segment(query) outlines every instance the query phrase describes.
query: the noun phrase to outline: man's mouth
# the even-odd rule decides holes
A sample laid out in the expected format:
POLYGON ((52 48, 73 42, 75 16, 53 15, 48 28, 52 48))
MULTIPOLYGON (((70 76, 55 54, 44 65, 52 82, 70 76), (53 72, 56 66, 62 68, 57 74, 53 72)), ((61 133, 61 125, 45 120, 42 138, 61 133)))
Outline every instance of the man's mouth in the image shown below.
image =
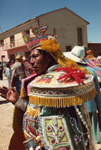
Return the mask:
POLYGON ((33 67, 33 70, 37 71, 38 69, 38 67, 33 67))
POLYGON ((39 67, 33 67, 33 69, 37 69, 39 67))

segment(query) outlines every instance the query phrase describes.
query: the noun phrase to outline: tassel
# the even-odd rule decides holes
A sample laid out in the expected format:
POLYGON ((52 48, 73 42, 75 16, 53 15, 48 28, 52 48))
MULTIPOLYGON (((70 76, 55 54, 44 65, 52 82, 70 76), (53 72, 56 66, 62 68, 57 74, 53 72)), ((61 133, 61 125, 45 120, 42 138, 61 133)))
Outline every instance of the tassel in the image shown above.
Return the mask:
POLYGON ((20 91, 20 95, 23 99, 24 98, 28 95, 27 94, 24 89, 21 89, 20 91))
POLYGON ((96 94, 97 93, 95 88, 94 87, 91 91, 85 94, 80 96, 66 97, 58 97, 60 98, 56 97, 53 98, 49 97, 41 97, 30 95, 29 98, 29 103, 31 103, 42 106, 53 107, 58 107, 56 108, 61 107, 65 107, 79 105, 84 104, 85 102, 94 98, 96 94))

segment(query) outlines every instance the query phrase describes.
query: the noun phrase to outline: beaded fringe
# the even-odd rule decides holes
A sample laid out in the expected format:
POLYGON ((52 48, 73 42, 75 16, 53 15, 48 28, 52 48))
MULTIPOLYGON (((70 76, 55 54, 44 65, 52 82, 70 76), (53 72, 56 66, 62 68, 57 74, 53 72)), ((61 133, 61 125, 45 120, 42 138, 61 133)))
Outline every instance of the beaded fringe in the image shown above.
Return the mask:
POLYGON ((68 97, 61 97, 55 98, 57 97, 52 98, 54 97, 41 97, 30 95, 29 96, 29 102, 37 105, 51 107, 58 107, 56 108, 61 107, 65 107, 78 105, 83 104, 87 101, 88 101, 94 98, 96 94, 96 90, 95 88, 93 89, 89 92, 85 94, 80 96, 68 97))

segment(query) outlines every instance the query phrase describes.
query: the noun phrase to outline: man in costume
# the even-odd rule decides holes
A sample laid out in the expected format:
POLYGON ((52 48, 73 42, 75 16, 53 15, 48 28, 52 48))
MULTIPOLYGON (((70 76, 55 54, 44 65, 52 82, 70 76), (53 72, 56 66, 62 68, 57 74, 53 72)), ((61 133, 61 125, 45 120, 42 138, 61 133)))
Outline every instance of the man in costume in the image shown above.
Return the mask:
POLYGON ((44 34, 47 29, 47 26, 43 26, 41 27, 33 28, 32 31, 36 37, 31 38, 23 32, 23 37, 31 53, 30 63, 31 63, 35 73, 22 81, 21 95, 20 98, 14 88, 9 89, 5 87, 0 88, 0 95, 5 98, 9 101, 13 103, 16 107, 20 109, 24 112, 23 121, 23 128, 25 139, 24 144, 25 142, 26 149, 30 149, 31 145, 34 149, 39 143, 40 149, 53 150, 60 150, 62 147, 66 150, 76 150, 74 149, 81 150, 95 150, 89 117, 84 103, 95 96, 96 92, 93 81, 93 78, 89 71, 79 66, 73 61, 64 57, 59 44, 56 40, 55 36, 44 34), (32 142, 30 145, 30 140, 32 142))
POLYGON ((15 87, 17 92, 18 92, 19 96, 20 95, 21 83, 23 78, 27 77, 29 75, 28 72, 28 71, 32 69, 29 68, 30 64, 28 62, 23 60, 23 56, 19 51, 16 55, 15 60, 15 64, 14 62, 11 66, 11 87, 15 87))

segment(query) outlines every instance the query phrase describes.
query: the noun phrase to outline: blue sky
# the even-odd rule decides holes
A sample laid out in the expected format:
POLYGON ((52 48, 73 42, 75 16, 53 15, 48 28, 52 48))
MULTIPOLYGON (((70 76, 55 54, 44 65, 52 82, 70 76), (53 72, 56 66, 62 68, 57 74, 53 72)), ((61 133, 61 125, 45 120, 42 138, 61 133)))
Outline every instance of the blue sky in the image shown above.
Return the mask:
POLYGON ((101 0, 0 0, 0 33, 4 32, 22 23, 39 15, 55 10, 65 7, 66 7, 90 23, 87 27, 88 35, 88 42, 101 43, 101 0))

